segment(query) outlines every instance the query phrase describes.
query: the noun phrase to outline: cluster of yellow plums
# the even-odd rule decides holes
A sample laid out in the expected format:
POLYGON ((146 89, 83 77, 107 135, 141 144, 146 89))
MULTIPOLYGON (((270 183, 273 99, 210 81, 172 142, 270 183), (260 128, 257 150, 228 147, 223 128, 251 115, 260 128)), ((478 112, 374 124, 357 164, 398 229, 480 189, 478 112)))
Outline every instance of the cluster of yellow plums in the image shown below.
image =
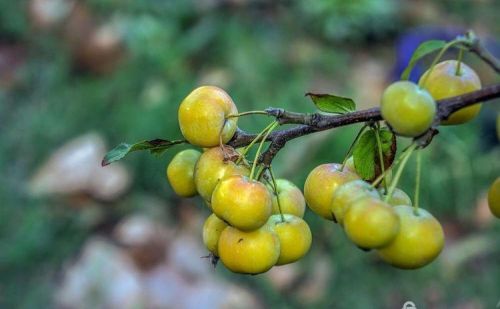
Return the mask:
POLYGON ((305 182, 304 193, 307 204, 314 212, 326 219, 335 221, 343 227, 348 238, 359 247, 365 250, 376 249, 379 256, 388 263, 396 267, 407 269, 419 268, 429 263, 438 256, 444 245, 444 234, 440 224, 427 210, 412 207, 411 199, 405 192, 397 188, 388 197, 383 189, 378 190, 368 183, 360 179, 350 159, 345 166, 334 163, 320 165, 311 171, 305 182))
POLYGON ((204 148, 203 152, 191 149, 179 152, 172 160, 167 168, 167 177, 174 191, 180 196, 187 197, 199 194, 213 213, 206 219, 203 229, 203 240, 208 250, 233 272, 252 274, 265 272, 275 265, 282 265, 296 261, 305 255, 311 246, 312 238, 309 226, 302 218, 305 211, 305 201, 301 190, 288 180, 278 179, 274 181, 253 179, 249 165, 243 155, 225 143, 231 139, 237 129, 237 117, 229 117, 237 114, 236 106, 226 92, 219 88, 211 86, 203 86, 192 91, 182 102, 179 109, 179 124, 183 135, 189 143, 204 148))
MULTIPOLYGON (((312 236, 308 225, 303 219, 306 203, 312 211, 326 219, 335 221, 344 228, 347 237, 362 249, 374 249, 383 260, 396 267, 410 269, 421 267, 428 264, 438 256, 444 245, 444 234, 440 223, 425 209, 412 206, 412 202, 406 193, 390 185, 388 192, 361 179, 358 175, 352 157, 344 165, 332 163, 320 165, 311 171, 306 180, 303 195, 299 188, 289 181, 260 174, 256 177, 245 157, 246 151, 234 149, 226 144, 236 133, 239 113, 230 96, 222 89, 212 86, 202 86, 191 92, 180 104, 178 115, 180 129, 184 137, 190 144, 200 147, 203 151, 191 149, 180 151, 167 166, 167 177, 174 191, 182 197, 190 197, 199 194, 213 213, 205 221, 203 229, 203 240, 208 250, 233 272, 252 274, 262 273, 274 266, 295 262, 306 254, 311 246, 312 236)), ((433 124, 436 114, 436 100, 458 95, 481 88, 480 80, 472 69, 463 63, 450 60, 440 63, 428 70, 422 77, 418 85, 407 81, 395 82, 385 90, 381 103, 381 115, 393 131, 402 136, 416 137, 426 132, 433 124)), ((466 122, 477 115, 482 105, 476 104, 453 113, 443 124, 458 124, 466 122)), ((497 205, 493 213, 500 214, 498 203, 498 185, 491 201, 497 205)), ((384 181, 390 182, 389 173, 384 181)))

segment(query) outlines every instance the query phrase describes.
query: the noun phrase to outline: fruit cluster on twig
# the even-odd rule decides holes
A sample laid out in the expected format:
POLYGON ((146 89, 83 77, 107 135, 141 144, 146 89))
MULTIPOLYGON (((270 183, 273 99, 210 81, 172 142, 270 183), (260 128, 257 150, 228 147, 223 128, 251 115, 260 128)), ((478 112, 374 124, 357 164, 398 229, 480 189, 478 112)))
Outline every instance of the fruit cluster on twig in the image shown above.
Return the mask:
MULTIPOLYGON (((191 149, 179 152, 167 166, 167 177, 174 191, 180 196, 189 197, 199 194, 212 213, 203 226, 203 240, 215 261, 220 259, 225 266, 234 272, 252 274, 262 273, 274 266, 295 262, 304 256, 311 246, 312 236, 308 225, 303 219, 306 207, 323 218, 338 223, 352 242, 364 251, 375 250, 382 260, 396 267, 407 269, 419 268, 432 262, 442 251, 445 237, 440 223, 430 212, 419 207, 421 149, 428 145, 438 132, 437 126, 463 124, 476 117, 480 110, 483 102, 500 97, 500 84, 484 87, 476 73, 461 60, 464 49, 476 54, 499 73, 499 63, 481 44, 473 32, 449 42, 437 41, 426 41, 417 48, 401 80, 389 85, 384 91, 379 108, 356 111, 352 99, 326 94, 308 94, 320 112, 308 114, 296 113, 277 108, 239 113, 231 97, 222 89, 212 86, 202 86, 192 91, 180 104, 178 116, 180 129, 186 143, 203 148, 203 152, 191 149), (364 123, 341 164, 331 163, 319 165, 308 174, 303 191, 286 179, 275 179, 271 166, 272 160, 288 141, 316 132, 348 125, 356 123, 364 123), (417 167, 414 200, 396 186, 410 157, 417 152, 417 167), (263 115, 274 118, 259 134, 250 134, 238 128, 238 118, 249 115, 263 115), (438 54, 430 67, 422 76, 418 84, 406 80, 413 66, 419 58, 438 50, 438 54), (396 136, 412 138, 412 143, 396 158, 396 136), (458 59, 439 62, 445 51, 452 47, 460 50, 458 59), (296 127, 275 131, 278 126, 297 123, 296 127), (258 148, 253 158, 249 158, 249 151, 254 146, 258 148), (267 150, 263 151, 265 142, 270 142, 267 150)), ((184 142, 156 139, 131 145, 123 144, 108 153, 103 161, 104 165, 120 159, 131 151, 148 149, 157 154, 172 146, 184 142)), ((489 203, 493 214, 499 216, 499 183, 497 179, 490 190, 489 203)))

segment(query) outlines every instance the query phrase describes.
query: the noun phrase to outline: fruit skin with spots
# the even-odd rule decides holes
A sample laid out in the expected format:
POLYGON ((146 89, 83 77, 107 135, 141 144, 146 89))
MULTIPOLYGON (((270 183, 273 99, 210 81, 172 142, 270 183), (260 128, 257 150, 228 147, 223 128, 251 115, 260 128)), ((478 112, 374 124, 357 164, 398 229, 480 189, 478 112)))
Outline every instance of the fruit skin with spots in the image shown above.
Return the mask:
POLYGON ((301 218, 304 216, 305 208, 306 208, 305 199, 300 189, 291 182, 285 179, 276 179, 276 183, 278 196, 277 197, 271 189, 272 194, 273 192, 272 213, 274 214, 278 214, 281 212, 279 211, 278 198, 279 198, 282 213, 287 214, 291 214, 301 218))
POLYGON ((212 210, 217 216, 236 228, 247 231, 257 229, 265 224, 269 218, 272 212, 272 195, 266 186, 260 182, 241 175, 234 175, 224 179, 218 184, 213 193, 211 203, 212 210))
POLYGON ((194 178, 196 189, 202 198, 209 204, 210 204, 213 191, 219 182, 220 181, 225 178, 232 175, 249 175, 250 171, 246 166, 236 164, 230 159, 226 159, 225 156, 230 158, 235 156, 236 152, 232 147, 224 146, 223 148, 219 147, 211 148, 202 153, 195 167, 194 178))
POLYGON ((498 177, 493 183, 490 188, 488 192, 488 202, 489 208, 492 214, 498 218, 500 218, 500 177, 498 177))
POLYGON ((394 209, 398 215, 400 220, 400 229, 395 239, 387 246, 378 250, 378 255, 386 262, 396 267, 404 269, 414 269, 422 267, 432 262, 440 253, 444 246, 444 233, 441 224, 426 210, 419 208, 416 215, 415 210, 412 206, 396 206, 394 209))
POLYGON ((391 127, 394 131, 400 135, 410 137, 415 137, 420 135, 427 131, 431 126, 436 114, 436 104, 432 96, 426 90, 411 82, 407 81, 398 81, 386 88, 382 96, 381 107, 381 114, 383 118, 391 127))
POLYGON ((364 198, 353 203, 346 212, 344 218, 344 228, 348 238, 358 246, 365 249, 372 249, 384 247, 394 240, 398 233, 400 226, 399 218, 393 207, 379 199, 373 198, 364 198))
POLYGON ((283 214, 284 222, 280 214, 275 214, 270 217, 267 224, 270 228, 276 232, 280 241, 280 255, 276 265, 282 265, 294 262, 305 256, 311 247, 312 239, 312 235, 309 226, 302 218, 288 214, 283 214))
POLYGON ((346 169, 341 172, 341 164, 333 163, 319 165, 309 173, 304 185, 304 195, 307 204, 312 211, 326 219, 330 220, 334 219, 331 210, 332 199, 335 191, 339 186, 347 182, 359 179, 358 175, 346 169))
POLYGON ((224 221, 218 218, 215 214, 211 214, 206 220, 203 227, 203 231, 202 235, 204 244, 209 251, 216 256, 218 256, 218 244, 220 235, 224 229, 228 226, 224 221))
POLYGON ((230 270, 237 273, 250 274, 259 274, 267 271, 276 264, 280 255, 280 243, 278 235, 266 225, 256 230, 245 232, 230 226, 223 230, 220 236, 218 246, 218 251, 221 262, 230 270))
POLYGON ((343 184, 338 187, 333 195, 331 206, 331 211, 333 214, 336 222, 342 225, 343 223, 344 216, 349 207, 353 204, 360 199, 371 197, 375 198, 379 198, 380 196, 377 190, 368 183, 362 180, 355 180, 343 184))
POLYGON ((197 194, 196 186, 194 180, 194 172, 195 166, 201 154, 200 152, 192 149, 188 149, 177 153, 167 167, 166 172, 167 178, 173 189, 176 194, 183 197, 191 197, 197 194))
MULTIPOLYGON (((420 79, 419 85, 427 90, 435 100, 439 100, 460 95, 481 89, 481 82, 475 71, 464 63, 460 63, 460 71, 458 75, 456 74, 458 61, 454 60, 448 60, 437 64, 433 69, 428 69, 420 79)), ((452 113, 447 120, 441 122, 445 125, 453 125, 462 124, 469 121, 477 116, 481 108, 481 104, 479 103, 464 108, 452 113)))
POLYGON ((233 136, 237 128, 238 117, 227 118, 227 116, 239 113, 236 106, 230 96, 223 90, 214 86, 202 86, 192 91, 181 103, 178 112, 179 125, 182 133, 188 142, 194 145, 202 147, 213 147, 219 145, 222 138, 222 143, 227 143, 233 136))

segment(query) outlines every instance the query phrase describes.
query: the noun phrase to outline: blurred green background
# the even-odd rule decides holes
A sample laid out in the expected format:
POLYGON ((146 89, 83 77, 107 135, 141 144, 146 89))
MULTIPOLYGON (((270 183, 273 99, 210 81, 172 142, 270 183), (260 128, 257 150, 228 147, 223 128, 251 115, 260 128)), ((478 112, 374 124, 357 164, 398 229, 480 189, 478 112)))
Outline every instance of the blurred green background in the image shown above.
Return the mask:
MULTIPOLYGON (((461 127, 445 127, 425 151, 421 204, 443 223, 448 244, 437 261, 422 269, 411 271, 397 270, 380 262, 374 253, 364 253, 347 241, 341 228, 307 211, 305 218, 314 232, 312 251, 300 262, 255 277, 230 274, 221 264, 213 271, 202 247, 201 230, 204 218, 210 214, 199 198, 181 200, 175 196, 165 179, 165 167, 180 146, 157 158, 146 153, 133 154, 115 168, 104 171, 98 166, 104 152, 120 142, 159 138, 175 139, 180 137, 176 115, 179 102, 197 85, 214 84, 226 89, 242 112, 272 106, 303 112, 315 111, 304 92, 326 92, 354 98, 361 109, 376 105, 385 85, 397 78, 418 42, 431 38, 448 39, 467 29, 474 29, 500 57, 500 3, 494 0, 456 1, 335 0, 301 1, 215 0, 188 1, 184 0, 91 0, 87 1, 53 0, 0 1, 0 214, 0 307, 5 308, 202 308, 227 307, 402 308, 404 301, 412 301, 420 308, 494 308, 500 300, 500 221, 495 221, 488 212, 484 195, 490 183, 500 175, 500 146, 494 129, 499 102, 485 104, 479 118, 461 127)), ((358 128, 353 126, 320 133, 290 142, 275 159, 274 167, 279 177, 288 177, 301 188, 309 171, 320 163, 341 161, 358 128)), ((500 81, 487 66, 469 54, 464 60, 477 70, 485 85, 500 81)), ((265 117, 246 117, 238 125, 248 131, 257 132, 270 120, 265 117)), ((400 186, 413 196, 414 166, 411 160, 400 186)))

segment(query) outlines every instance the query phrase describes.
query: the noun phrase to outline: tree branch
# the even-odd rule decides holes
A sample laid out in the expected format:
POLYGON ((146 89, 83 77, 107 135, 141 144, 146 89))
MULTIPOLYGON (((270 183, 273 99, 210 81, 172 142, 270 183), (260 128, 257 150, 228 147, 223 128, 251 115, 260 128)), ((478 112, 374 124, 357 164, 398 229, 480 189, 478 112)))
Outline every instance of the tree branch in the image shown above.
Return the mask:
POLYGON ((500 60, 498 59, 489 52, 484 46, 480 40, 477 36, 473 35, 473 37, 470 44, 465 45, 469 50, 470 51, 474 53, 492 68, 495 72, 500 74, 500 60))
MULTIPOLYGON (((268 108, 266 112, 277 119, 280 124, 300 124, 294 127, 273 132, 268 136, 267 141, 271 142, 267 150, 261 155, 260 160, 265 166, 269 166, 274 157, 287 142, 293 139, 316 132, 327 130, 339 127, 357 123, 382 120, 379 108, 373 108, 349 113, 341 115, 333 115, 317 113, 307 114, 285 111, 284 109, 272 108, 268 108)), ((432 138, 437 132, 436 128, 442 120, 446 119, 454 112, 467 106, 481 102, 485 102, 500 97, 500 84, 495 84, 467 94, 437 101, 438 110, 435 121, 432 128, 427 132, 422 135, 427 138, 426 143, 429 143, 432 138)), ((241 147, 250 144, 256 136, 255 134, 249 134, 239 129, 228 144, 234 147, 241 147)))

